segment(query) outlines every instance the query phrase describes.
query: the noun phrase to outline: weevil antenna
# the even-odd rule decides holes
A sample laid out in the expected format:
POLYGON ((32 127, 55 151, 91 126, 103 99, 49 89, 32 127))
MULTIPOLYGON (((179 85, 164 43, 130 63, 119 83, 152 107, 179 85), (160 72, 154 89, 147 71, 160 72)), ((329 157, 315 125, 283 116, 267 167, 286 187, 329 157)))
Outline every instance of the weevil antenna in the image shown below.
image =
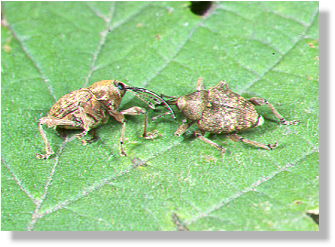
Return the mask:
POLYGON ((136 92, 131 91, 134 95, 142 101, 146 103, 151 109, 156 109, 156 104, 149 101, 149 99, 148 101, 146 97, 150 97, 149 98, 154 100, 156 103, 157 99, 152 98, 154 97, 148 96, 143 94, 143 95, 139 93, 134 93, 136 92))
POLYGON ((150 108, 155 109, 155 106, 150 102, 143 98, 143 94, 142 96, 141 93, 148 94, 146 96, 153 100, 157 103, 165 105, 165 106, 168 110, 171 115, 172 113, 172 118, 174 118, 175 120, 176 117, 174 112, 170 106, 162 97, 155 93, 149 90, 144 88, 130 87, 126 87, 125 89, 135 93, 133 94, 140 99, 148 104, 150 108))
POLYGON ((169 96, 161 94, 162 99, 163 98, 168 98, 163 100, 167 101, 165 102, 170 105, 170 104, 175 105, 177 104, 178 98, 178 97, 173 96, 169 96))

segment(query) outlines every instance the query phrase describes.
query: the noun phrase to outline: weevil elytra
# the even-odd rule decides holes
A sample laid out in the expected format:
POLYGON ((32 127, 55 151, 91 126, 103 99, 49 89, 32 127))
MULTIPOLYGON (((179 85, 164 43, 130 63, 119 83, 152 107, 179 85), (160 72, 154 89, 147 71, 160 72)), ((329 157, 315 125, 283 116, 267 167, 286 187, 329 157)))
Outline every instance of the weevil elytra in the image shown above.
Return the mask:
MULTIPOLYGON (((125 137, 126 123, 124 115, 135 115, 146 114, 145 109, 135 106, 125 110, 120 111, 118 110, 123 97, 127 91, 134 92, 137 97, 148 104, 149 107, 154 109, 156 104, 165 105, 169 112, 175 117, 171 107, 159 96, 155 93, 144 88, 131 87, 117 80, 104 80, 93 83, 90 87, 77 90, 63 96, 52 106, 47 117, 40 118, 38 127, 45 144, 46 154, 35 154, 38 159, 47 159, 54 153, 48 140, 45 132, 41 126, 46 125, 49 127, 57 127, 65 129, 82 129, 83 131, 75 136, 80 139, 86 135, 90 130, 95 128, 102 124, 106 124, 111 115, 117 121, 122 123, 122 127, 120 141, 120 155, 127 156, 123 146, 125 137)), ((147 114, 146 117, 143 137, 150 139, 146 132, 147 118, 147 114)), ((83 144, 87 144, 90 140, 83 140, 83 144)))
POLYGON ((183 135, 190 126, 196 123, 199 129, 195 132, 195 136, 225 153, 225 148, 209 139, 203 135, 207 132, 217 134, 225 134, 234 141, 239 141, 261 148, 269 150, 276 148, 278 144, 265 144, 246 139, 237 134, 242 131, 262 125, 264 121, 263 117, 257 112, 255 106, 263 105, 267 105, 282 125, 296 125, 300 121, 287 121, 265 98, 254 97, 250 99, 246 99, 240 95, 232 91, 226 82, 222 81, 212 88, 205 90, 202 78, 198 79, 197 91, 187 95, 179 97, 173 97, 165 96, 168 104, 176 105, 186 119, 182 125, 176 130, 175 135, 179 136, 183 135))

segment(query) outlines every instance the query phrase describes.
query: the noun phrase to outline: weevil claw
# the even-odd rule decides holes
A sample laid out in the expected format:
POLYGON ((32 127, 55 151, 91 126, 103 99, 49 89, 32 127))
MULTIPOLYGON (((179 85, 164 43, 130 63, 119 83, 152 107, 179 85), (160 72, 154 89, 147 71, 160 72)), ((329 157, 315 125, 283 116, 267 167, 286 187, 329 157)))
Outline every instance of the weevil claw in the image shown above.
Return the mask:
POLYGON ((280 124, 283 125, 296 125, 300 123, 300 122, 301 121, 297 120, 288 121, 283 118, 280 119, 280 124))
POLYGON ((158 138, 160 136, 161 136, 163 135, 159 133, 158 130, 155 130, 151 132, 147 132, 145 136, 142 137, 148 140, 152 140, 158 138))
POLYGON ((48 159, 49 158, 51 154, 47 154, 43 155, 44 154, 37 153, 36 156, 37 159, 48 159))
POLYGON ((272 150, 278 147, 278 142, 274 143, 276 144, 270 144, 266 145, 268 146, 270 150, 272 150))

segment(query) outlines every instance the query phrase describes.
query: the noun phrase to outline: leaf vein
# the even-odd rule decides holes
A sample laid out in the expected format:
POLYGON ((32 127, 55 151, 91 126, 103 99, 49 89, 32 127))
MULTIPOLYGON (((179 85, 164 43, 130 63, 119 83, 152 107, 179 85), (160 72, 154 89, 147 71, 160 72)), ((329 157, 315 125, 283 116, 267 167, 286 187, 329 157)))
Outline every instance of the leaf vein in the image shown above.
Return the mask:
POLYGON ((317 152, 313 150, 313 151, 307 154, 305 154, 300 158, 292 164, 293 163, 289 163, 283 167, 282 167, 276 171, 272 172, 269 176, 263 177, 259 180, 255 182, 248 187, 237 193, 223 200, 206 211, 186 221, 186 224, 189 225, 204 217, 208 216, 214 212, 222 208, 233 201, 239 198, 245 194, 252 191, 259 192, 255 189, 261 185, 269 181, 281 173, 285 171, 289 168, 295 166, 295 164, 299 162, 307 156, 311 154, 317 152))
POLYGON ((38 220, 38 219, 42 217, 40 213, 40 209, 47 196, 49 187, 52 183, 53 177, 56 171, 57 165, 58 167, 60 157, 63 152, 66 145, 66 144, 72 140, 73 140, 73 138, 69 138, 67 137, 63 142, 55 158, 55 162, 51 170, 49 177, 48 177, 44 188, 44 192, 37 204, 35 209, 32 215, 32 219, 27 228, 28 231, 32 231, 33 230, 35 225, 38 220))
POLYGON ((105 223, 103 224, 110 226, 108 227, 113 227, 113 224, 109 222, 108 221, 101 218, 97 218, 93 216, 85 214, 85 215, 76 211, 72 209, 70 209, 66 207, 64 208, 67 210, 68 210, 73 213, 81 217, 86 218, 90 220, 93 220, 99 223, 105 223))
POLYGON ((9 23, 8 22, 8 27, 11 32, 13 35, 13 36, 18 42, 21 48, 28 59, 28 60, 32 62, 33 65, 38 72, 40 74, 43 81, 46 85, 50 94, 56 103, 57 99, 57 98, 54 92, 54 90, 51 84, 49 79, 43 71, 42 67, 40 65, 33 56, 29 50, 27 45, 24 43, 24 39, 20 38, 18 33, 14 30, 13 26, 9 23))
POLYGON ((93 73, 102 68, 106 66, 101 67, 96 65, 97 60, 101 53, 105 44, 106 44, 108 34, 110 33, 124 24, 142 12, 142 10, 146 8, 148 6, 145 6, 141 8, 136 12, 129 16, 123 20, 115 24, 112 23, 112 16, 114 15, 115 7, 116 3, 114 1, 113 4, 110 10, 110 14, 108 18, 104 20, 107 21, 106 28, 105 30, 100 33, 101 37, 100 41, 96 50, 93 54, 92 62, 90 66, 90 68, 88 74, 85 79, 85 84, 84 82, 83 88, 87 86, 93 74, 93 73))
POLYGON ((223 200, 209 209, 205 212, 195 217, 194 217, 187 221, 188 225, 192 223, 193 223, 201 218, 205 217, 218 210, 222 208, 233 201, 239 198, 245 194, 252 191, 256 191, 256 188, 266 182, 270 180, 282 172, 288 170, 286 169, 292 166, 292 164, 287 164, 287 165, 274 172, 270 175, 265 177, 263 177, 259 180, 255 182, 248 187, 237 193, 223 200))
POLYGON ((84 83, 83 87, 86 87, 88 84, 93 74, 96 69, 96 63, 99 56, 106 42, 107 37, 110 31, 111 31, 112 21, 115 9, 115 2, 112 2, 112 3, 108 17, 104 19, 104 20, 106 24, 106 29, 101 32, 100 35, 101 36, 100 39, 99 43, 94 53, 93 54, 92 61, 89 70, 88 74, 85 79, 85 83, 84 83))
POLYGON ((107 177, 102 180, 98 183, 94 184, 86 189, 80 192, 75 196, 72 198, 66 200, 57 204, 57 205, 52 208, 47 210, 40 215, 40 217, 44 217, 44 216, 52 213, 64 208, 69 205, 87 196, 91 193, 96 191, 103 187, 104 185, 108 184, 117 179, 127 174, 138 167, 138 166, 131 165, 131 166, 126 169, 122 171, 118 174, 110 177, 107 177))
POLYGON ((203 25, 203 24, 211 15, 207 17, 205 17, 194 26, 190 32, 186 37, 186 38, 177 48, 174 54, 168 59, 166 61, 154 74, 145 81, 144 82, 144 86, 147 86, 151 81, 162 73, 163 70, 167 68, 170 63, 174 61, 174 60, 180 53, 185 46, 191 39, 198 28, 203 25))
POLYGON ((300 36, 300 38, 295 41, 292 45, 277 61, 265 71, 257 78, 247 85, 242 91, 242 93, 244 93, 251 87, 256 83, 261 80, 264 76, 276 67, 284 58, 284 57, 288 55, 290 51, 294 49, 299 42, 304 38, 304 36, 309 30, 312 26, 315 20, 318 15, 318 10, 317 8, 315 12, 314 12, 312 20, 310 24, 308 25, 300 36))
POLYGON ((24 185, 23 183, 14 172, 10 165, 7 163, 3 157, 1 157, 1 161, 7 169, 16 183, 23 192, 32 200, 35 205, 37 205, 39 201, 36 199, 24 185))

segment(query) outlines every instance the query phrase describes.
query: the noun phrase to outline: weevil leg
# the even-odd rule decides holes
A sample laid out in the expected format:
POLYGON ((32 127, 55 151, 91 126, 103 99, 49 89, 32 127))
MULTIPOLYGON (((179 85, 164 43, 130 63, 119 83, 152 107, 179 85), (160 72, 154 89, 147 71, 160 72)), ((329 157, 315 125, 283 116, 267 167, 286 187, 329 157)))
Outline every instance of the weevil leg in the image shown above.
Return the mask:
POLYGON ((179 136, 183 135, 187 130, 188 129, 192 126, 194 122, 187 122, 189 123, 184 123, 181 125, 179 127, 175 133, 174 134, 174 135, 179 136))
POLYGON ((67 126, 80 127, 80 124, 73 121, 69 120, 58 119, 50 117, 44 117, 39 120, 39 124, 38 127, 41 135, 45 143, 46 154, 36 154, 36 157, 39 159, 47 159, 54 153, 48 140, 45 132, 42 126, 46 124, 49 127, 63 126, 67 126))
POLYGON ((156 138, 160 135, 157 130, 152 131, 154 132, 149 132, 147 131, 148 121, 148 115, 146 112, 145 117, 144 124, 143 133, 142 137, 146 139, 150 139, 151 140, 156 138))
POLYGON ((127 156, 127 155, 124 148, 125 135, 126 129, 126 122, 124 116, 125 115, 134 115, 132 116, 144 114, 146 113, 145 109, 135 106, 117 113, 115 112, 113 112, 113 117, 118 121, 122 123, 121 135, 120 140, 120 155, 123 156, 127 156))
POLYGON ((126 121, 124 117, 124 115, 133 115, 133 116, 145 114, 145 118, 144 127, 143 137, 147 139, 151 139, 155 138, 156 134, 155 133, 153 134, 149 132, 147 132, 148 118, 147 113, 146 115, 146 110, 140 107, 136 106, 127 109, 120 112, 114 111, 109 113, 116 119, 116 120, 122 123, 121 135, 120 140, 120 155, 123 156, 127 156, 127 155, 124 148, 125 135, 126 129, 126 121))
POLYGON ((195 136, 199 139, 213 146, 218 149, 223 153, 227 152, 226 151, 226 149, 222 146, 205 137, 203 132, 202 134, 201 131, 198 130, 194 132, 195 136))
POLYGON ((120 155, 123 156, 127 156, 127 155, 124 149, 125 134, 126 128, 126 123, 125 119, 122 123, 121 135, 120 140, 120 155))
POLYGON ((265 144, 254 141, 247 139, 244 138, 236 134, 230 134, 228 135, 227 135, 230 139, 236 142, 238 142, 240 141, 251 145, 257 147, 262 148, 267 150, 271 150, 276 148, 278 145, 277 141, 275 144, 265 144))
POLYGON ((264 105, 268 105, 271 110, 275 116, 279 119, 280 123, 280 124, 287 125, 296 125, 300 122, 298 120, 288 121, 277 111, 273 105, 266 100, 267 99, 256 97, 254 97, 248 100, 254 105, 259 106, 264 105))
POLYGON ((90 144, 97 140, 98 138, 97 134, 96 133, 96 129, 92 129, 90 132, 90 133, 92 136, 90 139, 82 140, 82 144, 85 145, 90 144))
POLYGON ((203 82, 204 79, 201 77, 200 77, 197 82, 197 91, 205 90, 205 88, 203 82))
POLYGON ((158 132, 149 132, 147 131, 148 121, 148 115, 145 109, 144 109, 140 107, 135 106, 128 109, 121 111, 121 114, 128 115, 138 115, 145 114, 144 125, 143 135, 142 136, 146 139, 154 139, 158 136, 158 132))
POLYGON ((123 115, 134 115, 132 116, 144 114, 146 113, 146 110, 140 107, 136 106, 129 108, 120 112, 123 115))
POLYGON ((94 137, 90 139, 85 140, 81 140, 84 136, 86 136, 90 130, 88 127, 87 129, 85 129, 80 133, 75 135, 75 137, 81 141, 84 146, 92 142, 93 142, 94 138, 94 137))
POLYGON ((152 121, 155 121, 160 118, 166 115, 168 115, 172 113, 170 112, 166 112, 162 114, 154 117, 152 117, 152 121))
POLYGON ((147 115, 146 110, 140 107, 135 106, 128 109, 121 111, 121 114, 126 115, 131 115, 135 116, 138 115, 145 114, 144 128, 143 137, 146 137, 147 135, 148 116, 147 115))
POLYGON ((36 156, 39 159, 48 159, 54 152, 51 147, 50 143, 47 138, 46 134, 42 126, 45 124, 45 120, 47 120, 47 118, 41 118, 39 121, 38 127, 41 135, 44 141, 45 145, 46 154, 41 154, 37 153, 36 156))
POLYGON ((85 136, 86 136, 89 131, 90 130, 85 129, 80 133, 75 135, 76 137, 76 138, 80 139, 85 136))
MULTIPOLYGON (((118 122, 122 123, 122 126, 120 138, 120 155, 123 156, 127 156, 127 155, 124 149, 125 134, 126 128, 126 120, 124 116, 124 114, 126 114, 133 111, 129 111, 129 109, 125 110, 121 112, 115 111, 117 110, 109 109, 108 111, 110 115, 114 117, 118 122)), ((131 113, 130 115, 132 115, 131 113)))
POLYGON ((147 129, 148 123, 148 115, 146 112, 144 122, 143 132, 143 135, 142 135, 145 139, 148 135, 147 129))
MULTIPOLYGON (((90 130, 90 126, 92 125, 92 121, 88 116, 83 107, 79 107, 79 112, 74 114, 75 118, 76 118, 81 122, 81 126, 80 127, 84 130, 80 133, 75 135, 76 138, 80 139, 87 135, 90 130)), ((85 145, 85 141, 82 141, 83 145, 85 145)))

